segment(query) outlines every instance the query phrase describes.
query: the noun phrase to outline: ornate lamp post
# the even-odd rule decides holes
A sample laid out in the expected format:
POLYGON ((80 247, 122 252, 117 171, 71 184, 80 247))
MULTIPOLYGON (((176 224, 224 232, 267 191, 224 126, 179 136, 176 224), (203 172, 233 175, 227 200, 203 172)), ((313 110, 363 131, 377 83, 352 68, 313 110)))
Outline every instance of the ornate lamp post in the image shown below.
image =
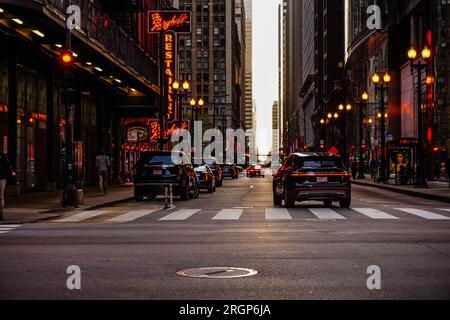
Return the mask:
POLYGON ((425 46, 421 53, 421 57, 417 59, 418 54, 415 48, 411 47, 408 52, 408 57, 410 60, 411 72, 413 76, 415 70, 417 70, 418 82, 417 92, 418 100, 418 155, 418 159, 416 175, 416 180, 415 187, 422 188, 429 187, 425 177, 425 156, 424 152, 423 125, 422 95, 422 74, 428 64, 432 54, 430 49, 425 46))
POLYGON ((180 111, 179 127, 181 128, 182 127, 183 115, 183 100, 187 98, 189 94, 190 84, 187 80, 185 81, 184 81, 182 85, 177 81, 175 81, 172 85, 172 87, 174 91, 174 96, 177 98, 180 111))
POLYGON ((383 80, 376 72, 372 77, 372 81, 375 86, 375 90, 380 91, 380 107, 379 116, 381 119, 381 151, 380 172, 379 183, 388 183, 386 160, 386 116, 382 116, 386 114, 385 109, 385 103, 384 99, 385 95, 388 91, 388 86, 391 81, 391 77, 387 71, 383 76, 383 80))
POLYGON ((359 171, 357 179, 361 180, 365 179, 365 175, 364 170, 365 172, 364 161, 364 147, 363 149, 364 141, 364 110, 366 105, 369 98, 368 92, 364 92, 361 96, 361 100, 359 103, 359 141, 360 139, 359 154, 360 162, 359 167, 359 171))

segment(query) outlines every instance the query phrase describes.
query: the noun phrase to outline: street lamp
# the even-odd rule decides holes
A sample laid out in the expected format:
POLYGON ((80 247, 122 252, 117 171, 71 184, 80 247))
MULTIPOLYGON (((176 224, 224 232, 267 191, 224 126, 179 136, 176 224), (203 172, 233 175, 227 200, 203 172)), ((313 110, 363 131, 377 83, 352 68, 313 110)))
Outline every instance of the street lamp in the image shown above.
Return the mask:
POLYGON ((385 115, 385 110, 384 93, 388 91, 388 87, 391 81, 391 77, 387 71, 383 77, 383 82, 381 82, 381 77, 376 72, 372 77, 372 81, 375 86, 376 90, 380 91, 380 110, 378 116, 381 120, 381 152, 380 171, 380 175, 379 182, 388 183, 388 178, 386 174, 387 169, 386 162, 386 137, 385 133, 386 129, 386 117, 382 117, 385 115))
POLYGON ((367 92, 365 92, 361 95, 361 99, 359 103, 359 122, 360 120, 359 133, 360 138, 359 155, 360 160, 359 167, 359 172, 357 178, 358 179, 360 180, 365 179, 364 156, 364 151, 363 147, 364 143, 364 136, 363 138, 364 132, 363 124, 364 114, 364 110, 369 98, 369 96, 367 92))
POLYGON ((421 57, 417 61, 418 54, 415 48, 412 46, 408 52, 408 57, 410 60, 411 72, 412 76, 417 69, 418 83, 417 91, 418 103, 418 159, 416 177, 415 187, 429 187, 425 177, 425 157, 424 153, 423 124, 422 96, 422 74, 428 64, 432 54, 430 49, 425 46, 421 53, 421 57))
POLYGON ((179 117, 180 117, 179 121, 179 125, 180 129, 182 128, 183 114, 183 99, 188 97, 189 94, 190 84, 186 79, 182 85, 177 81, 173 81, 172 87, 174 91, 174 95, 176 98, 178 103, 179 109, 179 117))

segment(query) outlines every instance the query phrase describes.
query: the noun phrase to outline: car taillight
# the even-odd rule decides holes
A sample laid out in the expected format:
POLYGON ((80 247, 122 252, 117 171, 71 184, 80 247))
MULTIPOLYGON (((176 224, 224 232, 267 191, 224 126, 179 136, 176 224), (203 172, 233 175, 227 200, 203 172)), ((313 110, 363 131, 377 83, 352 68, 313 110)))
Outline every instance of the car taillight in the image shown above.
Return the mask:
POLYGON ((204 179, 207 181, 209 181, 209 175, 205 173, 204 175, 204 179))

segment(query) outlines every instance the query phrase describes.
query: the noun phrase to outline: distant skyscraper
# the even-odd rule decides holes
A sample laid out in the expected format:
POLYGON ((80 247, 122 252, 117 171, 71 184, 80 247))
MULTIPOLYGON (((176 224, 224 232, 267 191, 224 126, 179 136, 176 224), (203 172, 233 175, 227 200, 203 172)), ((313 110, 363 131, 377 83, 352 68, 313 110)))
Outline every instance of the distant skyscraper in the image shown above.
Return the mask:
POLYGON ((252 25, 253 21, 252 16, 252 0, 245 0, 245 36, 246 40, 245 63, 245 125, 247 129, 254 128, 253 123, 253 115, 252 111, 253 107, 253 79, 252 62, 253 64, 252 55, 253 52, 252 47, 252 32, 253 34, 252 25))

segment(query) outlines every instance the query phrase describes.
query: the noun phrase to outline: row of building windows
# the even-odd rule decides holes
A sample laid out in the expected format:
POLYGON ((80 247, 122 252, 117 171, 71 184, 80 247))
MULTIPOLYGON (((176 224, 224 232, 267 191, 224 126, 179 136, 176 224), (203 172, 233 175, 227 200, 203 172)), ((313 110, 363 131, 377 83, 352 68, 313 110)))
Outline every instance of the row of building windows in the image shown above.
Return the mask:
MULTIPOLYGON (((192 58, 192 51, 188 50, 184 50, 180 51, 180 58, 184 59, 188 59, 192 58)), ((226 57, 226 51, 221 50, 221 51, 216 50, 213 52, 213 56, 216 60, 217 58, 221 58, 225 59, 226 57)), ((209 51, 207 50, 200 50, 196 51, 196 57, 199 58, 208 58, 209 56, 209 51)))
MULTIPOLYGON (((209 45, 209 39, 197 39, 196 42, 197 46, 200 47, 208 47, 209 45)), ((226 40, 224 39, 214 39, 213 41, 213 45, 214 47, 218 47, 225 46, 226 44, 226 40)), ((181 39, 180 42, 180 46, 183 47, 192 47, 192 40, 190 39, 181 39)))

